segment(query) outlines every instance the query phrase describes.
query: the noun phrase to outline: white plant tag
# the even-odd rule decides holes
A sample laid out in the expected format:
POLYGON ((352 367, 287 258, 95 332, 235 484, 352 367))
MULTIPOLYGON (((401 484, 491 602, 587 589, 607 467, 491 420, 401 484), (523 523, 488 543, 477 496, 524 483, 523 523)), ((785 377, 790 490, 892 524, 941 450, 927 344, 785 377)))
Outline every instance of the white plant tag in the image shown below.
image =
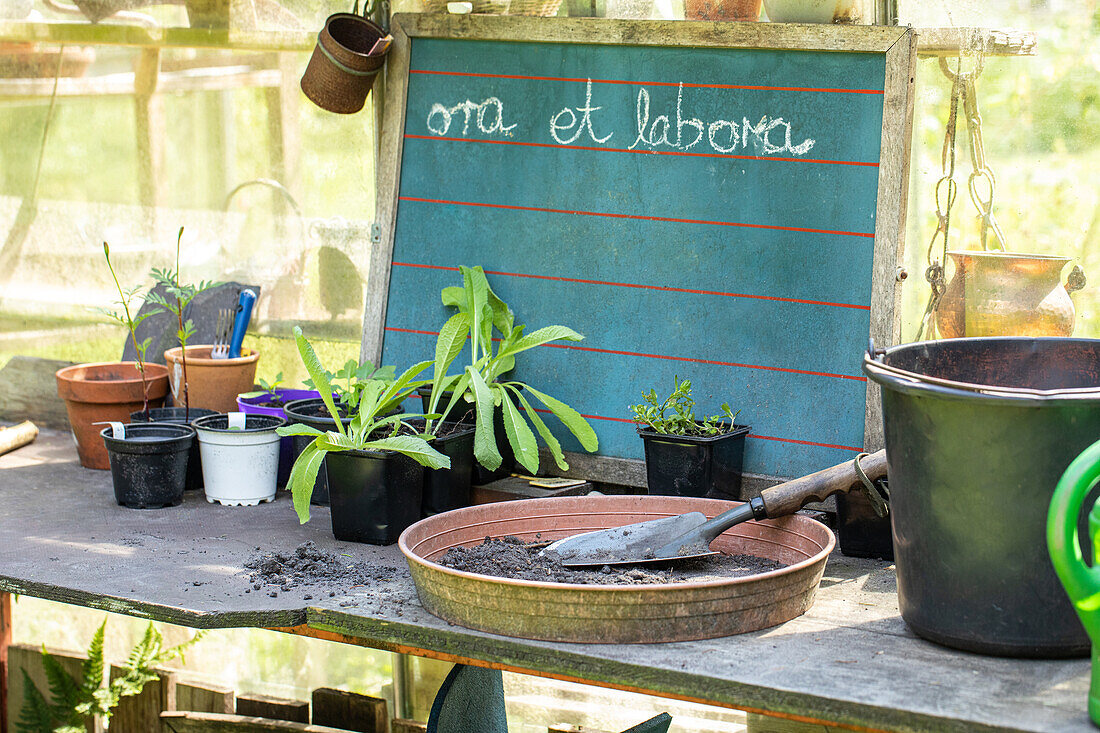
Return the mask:
POLYGON ((173 371, 171 387, 174 401, 178 401, 179 395, 180 385, 182 381, 182 362, 178 361, 173 363, 173 371))
POLYGON ((125 427, 122 422, 114 421, 93 422, 94 425, 109 425, 111 428, 111 434, 112 438, 120 440, 125 439, 125 427))
POLYGON ((242 412, 227 412, 228 424, 228 428, 231 430, 242 430, 246 429, 246 414, 242 412))

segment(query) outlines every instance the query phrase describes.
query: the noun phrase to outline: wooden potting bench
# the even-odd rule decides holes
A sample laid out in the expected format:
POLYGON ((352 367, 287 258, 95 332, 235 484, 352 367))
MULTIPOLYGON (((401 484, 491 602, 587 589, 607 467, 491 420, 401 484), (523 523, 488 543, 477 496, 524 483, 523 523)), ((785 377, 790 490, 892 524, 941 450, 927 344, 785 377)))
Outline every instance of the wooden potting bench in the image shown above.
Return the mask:
POLYGON ((34 444, 0 458, 0 661, 10 637, 10 594, 19 594, 198 628, 261 627, 350 644, 739 709, 769 717, 755 720, 826 725, 853 731, 1092 731, 1086 711, 1089 660, 1027 660, 986 657, 950 650, 915 637, 899 616, 893 567, 887 562, 831 556, 814 605, 805 615, 765 631, 711 640, 663 644, 611 645, 550 643, 498 636, 456 627, 429 614, 421 606, 398 549, 336 542, 331 536, 327 509, 315 508, 311 523, 299 525, 285 493, 273 503, 245 509, 207 504, 200 494, 189 493, 181 507, 151 511, 130 510, 115 505, 109 473, 80 468, 68 435, 47 431, 34 444), (251 589, 244 564, 258 549, 287 552, 307 541, 365 562, 397 568, 392 580, 303 599, 309 588, 278 592, 277 598, 251 589))

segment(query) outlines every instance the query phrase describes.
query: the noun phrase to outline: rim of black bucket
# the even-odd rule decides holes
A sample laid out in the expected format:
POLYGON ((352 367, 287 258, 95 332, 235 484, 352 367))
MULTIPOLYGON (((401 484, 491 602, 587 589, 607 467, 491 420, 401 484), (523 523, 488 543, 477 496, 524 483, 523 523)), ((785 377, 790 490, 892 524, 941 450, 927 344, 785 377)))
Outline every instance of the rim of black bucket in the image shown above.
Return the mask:
POLYGON ((919 396, 933 396, 946 399, 969 401, 979 400, 988 405, 1000 404, 1018 406, 1034 405, 1038 403, 1085 403, 1093 401, 1100 403, 1100 383, 1095 386, 1044 390, 977 384, 932 377, 885 364, 882 360, 898 351, 920 348, 942 343, 1007 342, 1100 344, 1100 339, 1060 337, 998 337, 994 336, 916 342, 893 346, 873 354, 864 352, 862 370, 873 381, 884 387, 903 394, 919 396))
POLYGON ((645 439, 679 443, 692 444, 716 442, 722 439, 749 435, 752 426, 735 424, 730 427, 728 423, 721 422, 722 427, 729 427, 728 431, 712 435, 689 435, 657 432, 648 426, 637 426, 636 430, 639 436, 645 439))
POLYGON ((196 428, 221 433, 254 433, 267 432, 287 424, 286 419, 275 416, 249 413, 245 413, 245 429, 229 429, 228 424, 228 414, 223 413, 203 417, 192 421, 192 425, 196 428), (220 427, 217 423, 224 423, 227 427, 220 427))

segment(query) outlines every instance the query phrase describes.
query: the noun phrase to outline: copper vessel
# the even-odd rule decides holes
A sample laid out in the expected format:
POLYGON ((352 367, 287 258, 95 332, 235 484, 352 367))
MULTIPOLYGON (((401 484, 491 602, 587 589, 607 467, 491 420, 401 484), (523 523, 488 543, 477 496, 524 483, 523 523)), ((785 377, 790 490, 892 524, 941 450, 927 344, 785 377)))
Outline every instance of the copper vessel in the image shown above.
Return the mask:
POLYGON ((1072 259, 1067 257, 1016 253, 972 251, 949 251, 949 255, 955 263, 955 274, 949 283, 936 311, 936 324, 941 337, 948 338, 994 336, 1066 337, 1072 335, 1075 322, 1074 306, 1066 286, 1061 283, 1061 272, 1072 259))
POLYGON ((551 641, 595 643, 644 643, 704 639, 758 630, 782 623, 803 614, 811 605, 835 541, 828 527, 800 515, 742 523, 717 537, 710 547, 729 553, 745 553, 780 561, 788 567, 745 577, 636 586, 567 584, 508 579, 449 569, 435 562, 451 547, 478 545, 487 536, 515 536, 528 541, 557 539, 579 533, 699 510, 711 518, 737 504, 722 500, 664 496, 632 495, 618 496, 560 497, 479 505, 442 513, 414 523, 401 536, 398 544, 408 563, 421 604, 430 612, 444 620, 470 628, 499 634, 551 641))

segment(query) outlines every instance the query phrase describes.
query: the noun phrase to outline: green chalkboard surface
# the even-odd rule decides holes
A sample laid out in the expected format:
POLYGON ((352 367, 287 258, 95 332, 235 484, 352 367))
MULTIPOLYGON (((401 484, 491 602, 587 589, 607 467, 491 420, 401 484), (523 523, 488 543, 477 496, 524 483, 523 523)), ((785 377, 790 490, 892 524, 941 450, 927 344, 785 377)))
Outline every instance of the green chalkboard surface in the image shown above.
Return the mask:
MULTIPOLYGON (((588 415, 599 436, 603 466, 643 456, 627 409, 650 387, 669 392, 675 375, 691 378, 700 411, 711 413, 728 401, 753 428, 746 449, 746 472, 768 477, 799 476, 842 461, 876 442, 875 408, 859 366, 869 335, 881 343, 893 343, 909 129, 913 35, 906 29, 397 15, 386 94, 379 210, 383 242, 373 256, 363 352, 399 366, 431 357, 435 333, 447 316, 438 291, 459 282, 457 266, 481 264, 498 292, 530 328, 563 323, 585 335, 584 342, 537 349, 517 366, 516 378, 541 387, 588 415)), ((598 477, 600 462, 586 462, 586 473, 598 477)), ((562 429, 566 449, 580 449, 562 429)))

